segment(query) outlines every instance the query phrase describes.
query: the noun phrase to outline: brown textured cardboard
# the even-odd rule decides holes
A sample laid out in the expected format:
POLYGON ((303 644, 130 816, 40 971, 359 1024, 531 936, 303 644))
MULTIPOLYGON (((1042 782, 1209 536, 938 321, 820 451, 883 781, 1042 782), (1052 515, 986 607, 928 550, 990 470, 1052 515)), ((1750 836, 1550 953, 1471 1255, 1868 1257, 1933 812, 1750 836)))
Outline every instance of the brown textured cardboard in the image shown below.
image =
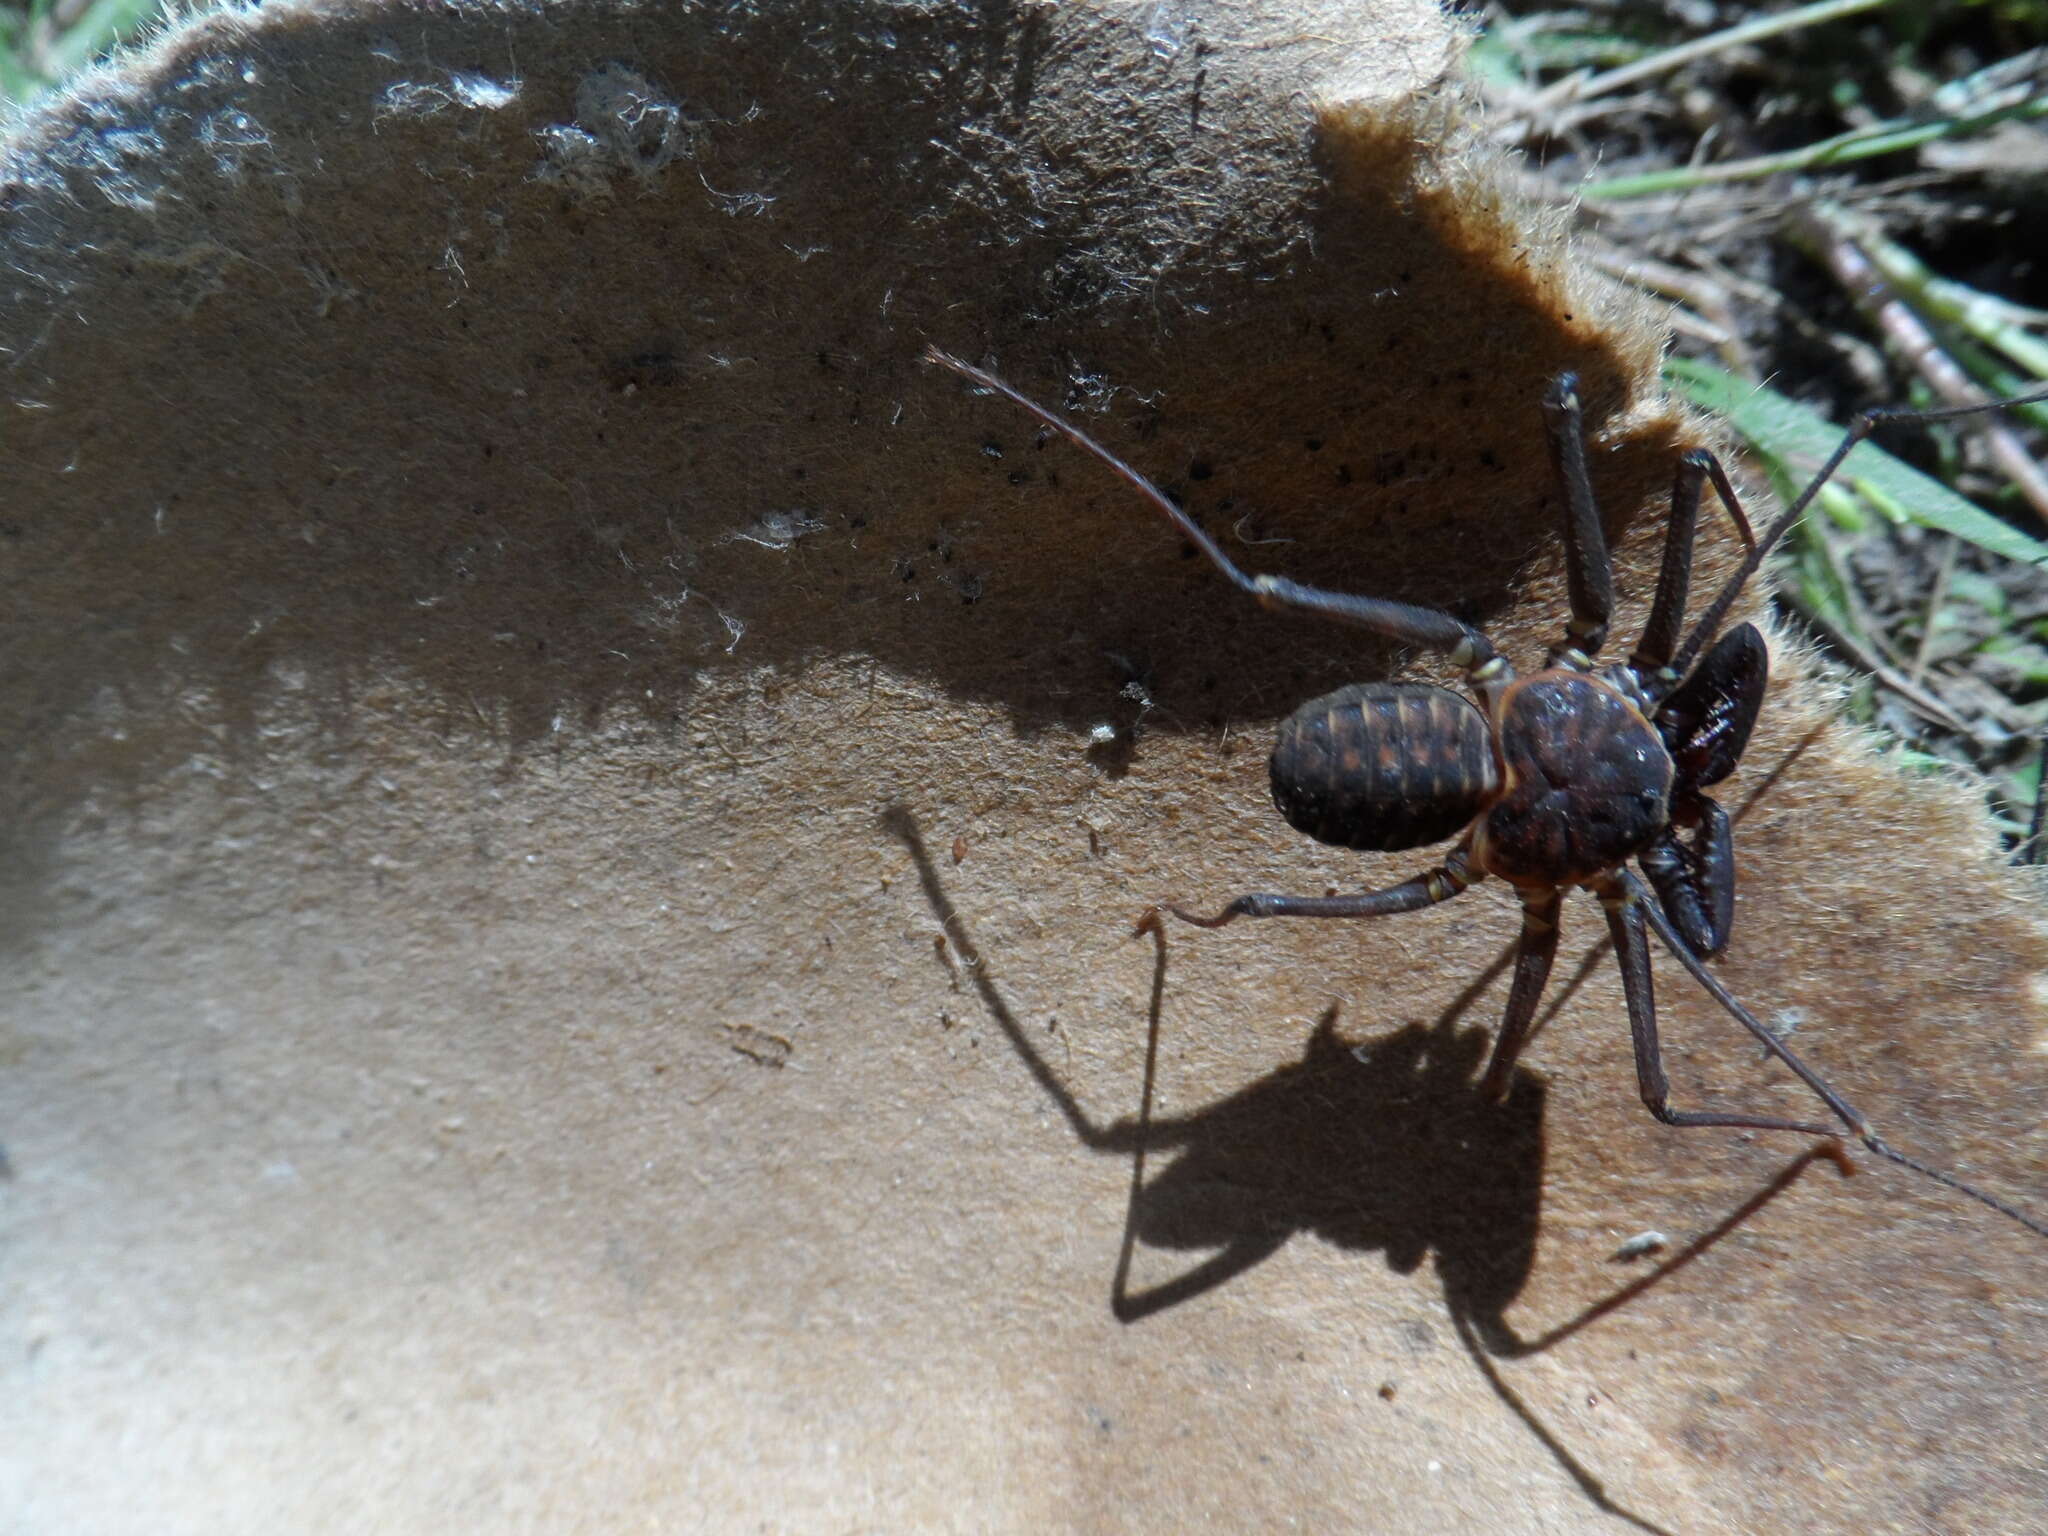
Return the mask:
MULTIPOLYGON (((1524 230, 1455 134, 1454 40, 1427 6, 1179 6, 283 7, 202 21, 16 128, 7 169, 6 736, 12 750, 0 1124, 7 1147, 3 1501, 31 1531, 590 1529, 1158 1530, 2028 1529, 2046 1497, 2040 1242, 1895 1170, 1808 1172, 1694 1263, 1580 1331, 1548 1337, 1642 1271, 1609 1256, 1648 1227, 1684 1242, 1762 1192, 1795 1153, 1787 1139, 1661 1129, 1638 1106, 1612 961, 1595 954, 1500 1111, 1473 1099, 1515 917, 1497 890, 1409 919, 1126 936, 1147 901, 1387 882, 1417 863, 1304 846, 1265 803, 1269 726, 1304 696, 1398 663, 1387 648, 1236 601, 1098 467, 915 359, 932 340, 1067 408, 1180 495, 1249 565, 1468 611, 1525 659, 1555 633, 1562 600, 1537 396, 1560 367, 1582 372, 1630 626, 1639 620, 1680 423, 1651 395, 1657 338, 1524 230)), ((1903 781, 1843 734, 1783 648, 1765 722, 1738 778, 1743 895, 1723 974, 1898 1140, 2037 1207, 2048 1194, 2035 918, 1960 791, 1903 781)), ((1665 964, 1658 967, 1680 1099, 1806 1112, 1779 1072, 1665 964)), ((1572 902, 1560 986, 1602 929, 1572 902)))

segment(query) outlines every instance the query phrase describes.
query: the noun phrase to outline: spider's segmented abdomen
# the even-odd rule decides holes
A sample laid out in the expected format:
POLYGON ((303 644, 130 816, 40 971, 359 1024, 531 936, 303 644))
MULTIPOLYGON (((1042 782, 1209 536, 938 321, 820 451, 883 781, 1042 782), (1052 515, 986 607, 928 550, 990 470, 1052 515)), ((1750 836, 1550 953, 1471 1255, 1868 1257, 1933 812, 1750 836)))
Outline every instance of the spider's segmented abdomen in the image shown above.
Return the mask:
POLYGON ((1287 821, 1300 832, 1327 844, 1361 850, 1399 851, 1445 840, 1469 824, 1498 786, 1498 771, 1486 720, 1472 703, 1455 693, 1429 685, 1360 684, 1350 686, 1304 704, 1282 724, 1270 762, 1273 801, 1287 821))

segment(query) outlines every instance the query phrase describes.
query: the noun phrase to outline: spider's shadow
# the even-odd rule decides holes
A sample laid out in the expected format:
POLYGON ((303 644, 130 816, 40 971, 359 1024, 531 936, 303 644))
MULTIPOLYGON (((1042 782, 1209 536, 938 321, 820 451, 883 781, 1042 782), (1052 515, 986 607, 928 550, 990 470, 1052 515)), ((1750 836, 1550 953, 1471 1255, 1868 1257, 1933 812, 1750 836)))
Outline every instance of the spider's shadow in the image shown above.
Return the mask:
POLYGON ((1157 940, 1145 1082, 1138 1114, 1104 1123, 1091 1116, 1022 1028, 952 904, 912 817, 892 807, 884 823, 910 850, 927 896, 992 1019, 1084 1146, 1134 1161, 1130 1212, 1111 1297, 1115 1314, 1130 1323, 1189 1300, 1257 1266, 1301 1232, 1354 1251, 1381 1251, 1394 1271, 1411 1274, 1432 1253, 1448 1301, 1495 1353, 1519 1353, 1521 1345, 1502 1317, 1525 1284, 1534 1258, 1542 1186, 1544 1085, 1534 1074, 1518 1071, 1505 1105, 1487 1104, 1475 1087, 1490 1043, 1487 1029, 1460 1018, 1508 963, 1508 950, 1440 1015, 1354 1046, 1339 1036, 1334 1006, 1312 1027, 1299 1057, 1224 1098, 1183 1115, 1151 1116, 1167 949, 1157 940), (1171 1278, 1133 1282, 1134 1252, 1140 1243, 1149 1248, 1208 1254, 1171 1278), (1148 1175, 1147 1159, 1177 1153, 1164 1170, 1148 1175))
MULTIPOLYGON (((1021 1027, 947 894, 913 817, 893 806, 882 821, 912 854, 923 889, 992 1019, 1084 1146, 1133 1160, 1129 1207, 1110 1299, 1116 1317, 1131 1323, 1199 1296, 1258 1265, 1301 1232, 1354 1251, 1380 1251, 1395 1272, 1412 1273, 1431 1253, 1459 1339, 1497 1397, 1517 1415, 1596 1506, 1643 1530, 1660 1529, 1610 1499, 1599 1479, 1564 1446, 1502 1377, 1492 1358, 1536 1354, 1621 1307, 1698 1257, 1793 1183, 1827 1146, 1804 1152, 1721 1222, 1668 1260, 1555 1326, 1525 1339, 1505 1319, 1531 1273, 1540 1223, 1545 1087, 1535 1074, 1518 1069, 1505 1104, 1489 1104, 1477 1092, 1491 1037, 1484 1025, 1459 1023, 1472 1004, 1511 963, 1512 943, 1438 1017, 1353 1046, 1339 1036, 1334 1004, 1312 1028, 1299 1057, 1225 1098, 1182 1116, 1151 1117, 1168 952, 1157 935, 1145 1075, 1138 1114, 1103 1124, 1092 1118, 1021 1027), (1151 1248, 1209 1253, 1176 1275, 1132 1284, 1139 1243, 1151 1248), (1148 1155, 1179 1153, 1164 1171, 1147 1178, 1148 1155)), ((1546 1023, 1606 953, 1597 945, 1543 1015, 1546 1023)))
POLYGON ((1485 1029, 1458 1023, 1469 1003, 1504 969, 1504 960, 1480 976, 1441 1016, 1355 1046, 1339 1037, 1334 1004, 1315 1023, 1299 1057, 1227 1097, 1185 1115, 1153 1119, 1150 1112, 1165 969, 1165 946, 1158 943, 1145 1088, 1139 1114, 1108 1127, 1092 1144, 1133 1157, 1130 1208, 1111 1297, 1117 1317, 1132 1322, 1199 1295, 1260 1263, 1300 1232, 1349 1250, 1381 1252, 1396 1273, 1413 1273, 1432 1252, 1452 1312, 1474 1320, 1488 1347, 1500 1353, 1514 1344, 1502 1314, 1523 1288, 1533 1261, 1540 1212, 1544 1084, 1532 1074, 1519 1072, 1504 1106, 1483 1103, 1474 1088, 1490 1042, 1485 1029), (1177 1276, 1133 1287, 1134 1255, 1139 1246, 1211 1253, 1177 1276), (1164 1171, 1146 1179, 1147 1157, 1178 1152, 1164 1171))

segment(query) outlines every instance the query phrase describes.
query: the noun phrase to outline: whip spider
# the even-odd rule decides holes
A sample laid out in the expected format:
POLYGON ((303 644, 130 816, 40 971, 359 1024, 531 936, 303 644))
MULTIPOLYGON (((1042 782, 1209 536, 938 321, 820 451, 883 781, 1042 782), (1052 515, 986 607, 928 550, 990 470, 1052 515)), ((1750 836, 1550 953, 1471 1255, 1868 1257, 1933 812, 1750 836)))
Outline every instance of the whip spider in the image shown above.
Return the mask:
POLYGON ((1300 610, 1444 654, 1464 671, 1472 699, 1428 684, 1354 684, 1304 704, 1283 723, 1269 763, 1273 801, 1292 826, 1320 842, 1357 850, 1399 851, 1457 839, 1437 866, 1387 889, 1322 897, 1247 893, 1206 917, 1168 902, 1147 910, 1141 928, 1167 915, 1202 928, 1220 928, 1240 918, 1372 918, 1429 908, 1491 876, 1514 888, 1524 912, 1505 1014, 1480 1088, 1499 1100, 1530 1034, 1556 953, 1563 893, 1588 888, 1602 903, 1621 969, 1641 1099, 1657 1120, 1676 1127, 1734 1127, 1839 1139, 1836 1126, 1735 1111, 1673 1107, 1659 1043, 1647 933, 1651 929, 1705 991, 1806 1085, 1839 1123, 1871 1152, 1957 1191, 2047 1238, 2048 1226, 1952 1174, 1901 1152, 1725 988, 1704 963, 1727 946, 1733 914, 1734 864, 1731 819, 1707 792, 1735 769, 1748 743, 1767 684, 1767 648, 1753 624, 1721 627, 1749 580, 1858 443, 1886 421, 1940 421, 2046 398, 2047 390, 2009 400, 1931 410, 1866 409, 1799 496, 1756 537, 1726 471, 1709 452, 1690 451, 1677 464, 1660 575, 1645 628, 1626 661, 1600 662, 1614 603, 1612 568, 1590 481, 1576 376, 1559 374, 1542 403, 1561 503, 1570 617, 1538 670, 1520 675, 1482 632, 1443 610, 1306 586, 1281 576, 1249 574, 1152 482, 1089 435, 986 371, 933 347, 925 358, 1003 396, 1119 474, 1231 584, 1266 608, 1300 610), (1747 544, 1745 558, 1690 629, 1684 623, 1699 506, 1710 483, 1747 544))

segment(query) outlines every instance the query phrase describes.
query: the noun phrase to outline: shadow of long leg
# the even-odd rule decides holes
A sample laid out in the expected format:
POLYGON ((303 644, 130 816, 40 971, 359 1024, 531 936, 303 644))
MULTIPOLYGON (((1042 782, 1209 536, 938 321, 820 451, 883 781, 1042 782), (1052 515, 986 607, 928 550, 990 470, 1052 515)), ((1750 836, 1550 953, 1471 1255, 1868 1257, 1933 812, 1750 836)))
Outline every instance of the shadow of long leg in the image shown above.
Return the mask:
POLYGON ((1093 1120, 1030 1039, 994 981, 986 962, 947 894, 913 816, 902 806, 890 806, 881 814, 884 827, 906 845, 913 861, 926 899, 941 922, 945 936, 962 963, 985 1009, 1002 1031, 1042 1092, 1054 1103, 1076 1137, 1087 1147, 1100 1150, 1122 1150, 1132 1142, 1132 1128, 1100 1126, 1093 1120))
POLYGON ((1252 1268, 1300 1232, 1311 1231, 1346 1249, 1381 1249, 1391 1269, 1409 1274, 1432 1250, 1454 1303, 1476 1317, 1495 1317, 1519 1295, 1533 1261, 1541 1186, 1542 1081, 1517 1072, 1506 1105, 1482 1101, 1473 1080, 1485 1052, 1484 1030, 1458 1028, 1458 1023, 1513 963, 1520 944, 1506 944, 1434 1021, 1351 1045, 1336 1037, 1334 1007, 1321 1019, 1300 1060, 1282 1065, 1227 1096, 1180 1116, 1157 1115, 1168 943, 1155 932, 1141 1099, 1136 1114, 1110 1123, 1090 1114, 1028 1036, 957 911, 910 815, 897 808, 884 821, 911 854, 928 901, 989 1015, 1084 1147, 1132 1158, 1110 1304, 1116 1316, 1131 1322, 1190 1300, 1252 1268), (1206 1250, 1193 1267, 1156 1283, 1133 1286, 1138 1247, 1206 1250), (1160 1170, 1153 1165, 1171 1148, 1176 1161, 1160 1170))
POLYGON ((1461 1311, 1453 1309, 1452 1323, 1464 1348, 1496 1397, 1518 1418, 1572 1480, 1591 1503, 1608 1514, 1654 1536, 1675 1536, 1672 1532, 1612 1500, 1603 1482, 1565 1446, 1504 1378, 1474 1330, 1473 1320, 1461 1311))
POLYGON ((1854 1173, 1838 1143, 1831 1141, 1810 1146, 1793 1159, 1764 1186, 1710 1228, 1649 1271, 1589 1305, 1571 1317, 1524 1341, 1501 1319, 1475 1319, 1491 1353, 1504 1358, 1521 1358, 1548 1350, 1632 1302, 1693 1263, 1792 1187, 1815 1161, 1833 1161, 1846 1177, 1854 1173))
POLYGON ((1224 1283, 1269 1258, 1292 1234, 1291 1229, 1277 1226, 1264 1232, 1247 1232, 1189 1270, 1165 1282, 1134 1293, 1129 1287, 1140 1221, 1140 1202, 1145 1190, 1146 1155, 1153 1142, 1152 1104, 1156 1085, 1158 1052, 1162 1022, 1167 955, 1164 933, 1155 925, 1150 931, 1154 944, 1155 964, 1148 1010, 1148 1035, 1125 1218, 1111 1293, 1111 1312, 1121 1322, 1132 1323, 1172 1307, 1224 1283))

